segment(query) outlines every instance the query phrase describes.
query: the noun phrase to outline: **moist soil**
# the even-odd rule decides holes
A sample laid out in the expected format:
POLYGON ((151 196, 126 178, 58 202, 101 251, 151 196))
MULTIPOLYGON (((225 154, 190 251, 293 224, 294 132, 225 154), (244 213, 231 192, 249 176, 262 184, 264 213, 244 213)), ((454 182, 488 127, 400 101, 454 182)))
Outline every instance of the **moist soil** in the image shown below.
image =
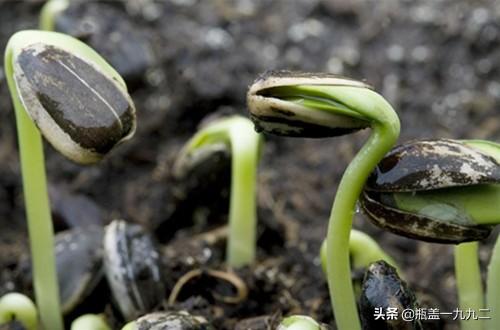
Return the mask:
MULTIPOLYGON (((325 236, 330 207, 343 171, 367 138, 368 130, 335 139, 297 139, 266 136, 259 171, 258 197, 259 217, 259 249, 256 264, 235 272, 227 272, 224 263, 224 228, 227 218, 229 172, 227 167, 210 184, 200 187, 193 198, 181 200, 176 193, 180 183, 172 179, 172 165, 181 147, 207 117, 225 114, 246 114, 245 99, 247 88, 257 76, 268 69, 283 69, 331 72, 365 80, 389 100, 400 115, 402 130, 399 142, 422 138, 475 138, 500 140, 500 5, 494 1, 376 1, 264 0, 146 1, 82 2, 66 14, 58 27, 95 45, 125 76, 137 109, 138 125, 135 137, 117 148, 98 165, 84 167, 70 163, 46 143, 46 163, 56 230, 62 230, 91 223, 103 226, 116 218, 140 224, 150 231, 160 243, 168 279, 165 307, 171 290, 185 274, 196 269, 200 272, 184 285, 169 308, 190 310, 194 314, 205 315, 219 329, 231 329, 242 319, 266 315, 275 318, 282 314, 307 314, 323 322, 333 324, 327 288, 318 257, 319 246, 325 236), (248 296, 241 300, 233 282, 213 275, 213 270, 221 271, 243 281, 248 289, 248 296), (101 37, 111 30, 117 32, 112 39, 101 37)), ((33 292, 26 284, 28 276, 24 261, 29 251, 17 147, 14 115, 4 73, 0 70, 0 237, 0 295, 10 291, 33 292)), ((354 226, 373 236, 399 264, 409 285, 415 290, 422 306, 450 312, 457 307, 452 246, 419 242, 385 232, 371 224, 362 212, 356 212, 354 226)), ((42 1, 1 1, 0 6, 0 49, 4 49, 10 35, 18 30, 36 28, 42 1)), ((115 327, 122 323, 108 298, 88 301, 66 320, 84 312, 106 312, 115 327)), ((495 233, 481 245, 480 260, 484 275, 495 233)), ((459 323, 443 316, 440 321, 425 326, 434 329, 457 329, 459 323)), ((93 295, 109 297, 106 285, 102 283, 93 295)))

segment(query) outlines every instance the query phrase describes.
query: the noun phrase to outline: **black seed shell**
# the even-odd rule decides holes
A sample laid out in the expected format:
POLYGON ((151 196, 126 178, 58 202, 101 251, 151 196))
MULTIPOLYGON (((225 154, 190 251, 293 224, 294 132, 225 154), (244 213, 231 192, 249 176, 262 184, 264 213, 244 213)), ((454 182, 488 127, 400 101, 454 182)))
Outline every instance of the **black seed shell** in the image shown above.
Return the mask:
POLYGON ((224 143, 213 143, 199 148, 187 153, 182 153, 181 152, 174 165, 173 174, 177 180, 188 180, 194 176, 198 180, 204 180, 207 175, 212 172, 218 173, 217 172, 230 166, 231 160, 231 151, 229 145, 224 143))
POLYGON ((386 155, 369 178, 364 189, 382 192, 409 192, 481 184, 500 183, 500 164, 492 157, 459 141, 441 139, 439 140, 424 140, 414 141, 398 146, 386 155))
POLYGON ((399 314, 406 309, 410 309, 415 310, 418 306, 415 295, 403 280, 400 279, 395 269, 384 261, 377 261, 368 267, 363 280, 362 291, 360 299, 360 314, 364 330, 402 330, 406 329, 408 330, 423 329, 419 320, 411 321, 404 321, 399 314), (392 320, 386 319, 375 319, 375 308, 381 308, 383 313, 387 312, 387 308, 396 308, 398 314, 398 318, 392 320))
POLYGON ((205 146, 187 154, 181 153, 174 166, 173 174, 175 179, 175 184, 173 188, 174 195, 178 201, 190 201, 190 206, 193 201, 205 198, 204 193, 208 192, 212 193, 223 189, 228 186, 230 182, 231 164, 231 152, 229 146, 223 143, 218 143, 205 146))
POLYGON ((380 203, 377 192, 364 191, 360 199, 360 203, 364 211, 369 215, 369 219, 377 226, 403 236, 415 239, 436 243, 450 243, 457 244, 472 241, 476 241, 484 239, 490 234, 491 228, 486 226, 476 225, 463 225, 447 222, 440 221, 435 219, 399 210, 380 203))
POLYGON ((291 137, 297 137, 320 138, 339 136, 350 134, 364 128, 339 128, 341 127, 334 128, 308 123, 298 120, 294 120, 292 115, 287 119, 282 117, 264 116, 257 116, 250 113, 250 118, 255 125, 256 131, 276 135, 291 137))
POLYGON ((121 220, 115 220, 107 227, 104 239, 104 254, 105 272, 113 294, 114 300, 118 305, 123 315, 128 319, 132 319, 153 309, 161 303, 166 294, 164 284, 162 269, 160 262, 160 255, 155 243, 149 234, 143 230, 141 226, 127 223, 121 220))
POLYGON ((101 227, 97 226, 92 226, 83 228, 75 228, 58 234, 55 239, 55 245, 56 261, 60 294, 62 307, 64 313, 70 312, 81 303, 92 292, 103 276, 102 263, 102 243, 103 231, 101 227))
MULTIPOLYGON (((135 109, 129 97, 110 79, 92 65, 78 57, 62 49, 50 45, 40 44, 33 44, 21 50, 15 60, 14 71, 16 80, 21 98, 30 116, 46 136, 51 134, 43 129, 51 130, 40 122, 42 117, 38 112, 44 110, 57 126, 70 137, 72 141, 84 149, 101 154, 107 153, 113 146, 132 133, 135 128, 135 109)), ((56 149, 64 153, 64 142, 49 140, 56 149)))

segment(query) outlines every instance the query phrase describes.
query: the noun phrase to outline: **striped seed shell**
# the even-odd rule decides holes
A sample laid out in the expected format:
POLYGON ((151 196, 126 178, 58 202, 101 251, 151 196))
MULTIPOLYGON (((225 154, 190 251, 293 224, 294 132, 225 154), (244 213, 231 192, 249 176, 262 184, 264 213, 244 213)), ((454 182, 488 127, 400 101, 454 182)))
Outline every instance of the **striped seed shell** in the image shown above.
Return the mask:
POLYGON ((209 324, 205 318, 198 316, 193 316, 183 310, 179 312, 158 312, 145 315, 136 320, 136 325, 138 330, 165 330, 169 329, 182 330, 214 330, 214 328, 209 324))
POLYGON ((367 191, 365 190, 360 199, 360 203, 363 209, 373 223, 379 227, 403 236, 429 242, 449 244, 457 244, 465 242, 482 240, 489 236, 492 228, 486 226, 439 221, 435 219, 421 215, 408 212, 389 206, 379 202, 378 193, 367 191))
POLYGON ((65 314, 70 312, 87 298, 93 291, 103 276, 102 254, 103 254, 102 244, 103 232, 102 228, 98 226, 92 226, 88 227, 77 227, 73 229, 59 233, 55 238, 55 249, 59 288, 61 299, 62 310, 65 314))
POLYGON ((247 100, 250 116, 255 125, 257 130, 278 135, 304 137, 311 137, 318 138, 344 135, 368 127, 369 122, 349 117, 345 115, 329 113, 324 111, 314 111, 298 104, 281 99, 273 96, 273 89, 277 87, 304 85, 315 86, 326 85, 358 87, 372 89, 369 85, 362 82, 327 73, 317 73, 282 71, 268 71, 259 77, 251 86, 247 94, 247 100))
POLYGON ((466 223, 446 221, 441 221, 428 216, 405 211, 394 207, 395 203, 382 202, 382 198, 390 198, 390 193, 400 192, 405 193, 484 184, 500 184, 500 164, 492 157, 460 141, 445 139, 427 140, 412 141, 395 148, 384 157, 367 181, 360 200, 361 206, 369 216, 370 220, 380 227, 404 236, 430 242, 458 244, 464 242, 482 240, 490 234, 491 227, 466 223))
POLYGON ((148 233, 143 230, 141 226, 134 224, 130 224, 122 220, 114 220, 106 229, 104 239, 104 259, 105 273, 115 301, 124 317, 128 320, 134 319, 140 315, 150 311, 159 305, 166 294, 160 262, 160 255, 153 240, 148 233))
POLYGON ((500 164, 492 157, 470 146, 459 141, 447 139, 421 140, 408 142, 395 148, 385 156, 369 178, 365 187, 366 190, 382 192, 408 192, 492 183, 500 183, 500 164))
POLYGON ((78 163, 87 164, 97 162, 117 144, 130 138, 134 133, 136 124, 134 104, 128 94, 118 83, 98 69, 93 63, 55 46, 42 43, 34 43, 23 48, 15 58, 13 65, 14 79, 20 99, 28 114, 44 136, 56 149, 68 158, 78 163))

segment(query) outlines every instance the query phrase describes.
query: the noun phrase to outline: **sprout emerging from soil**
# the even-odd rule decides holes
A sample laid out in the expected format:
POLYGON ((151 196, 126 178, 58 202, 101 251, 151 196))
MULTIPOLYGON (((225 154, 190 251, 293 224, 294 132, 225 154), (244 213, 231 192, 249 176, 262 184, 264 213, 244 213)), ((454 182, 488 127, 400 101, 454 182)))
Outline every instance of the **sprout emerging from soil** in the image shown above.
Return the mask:
POLYGON ((135 321, 132 321, 127 323, 120 329, 123 330, 137 330, 137 326, 135 321))
POLYGON ((282 320, 277 329, 278 330, 321 330, 326 329, 322 326, 312 318, 308 316, 297 315, 293 315, 285 318, 282 320))
POLYGON ((73 321, 71 325, 71 330, 90 330, 88 329, 97 330, 111 330, 111 329, 106 322, 103 316, 94 314, 86 314, 81 316, 80 316, 73 321))
POLYGON ((38 322, 38 315, 36 307, 30 298, 20 293, 8 293, 0 298, 0 326, 8 323, 12 321, 18 321, 28 330, 36 330, 38 322))
POLYGON ((283 136, 312 137, 332 137, 350 133, 363 128, 372 128, 372 134, 366 143, 347 168, 340 183, 330 217, 327 240, 328 278, 331 300, 338 329, 361 329, 360 321, 358 316, 351 278, 349 258, 349 239, 356 203, 368 176, 377 164, 395 143, 399 135, 400 126, 398 117, 388 102, 367 85, 361 82, 327 74, 298 73, 290 72, 269 72, 257 80, 250 88, 247 99, 251 117, 258 129, 283 136))
MULTIPOLYGON (((477 311, 485 306, 478 257, 478 241, 488 236, 493 226, 500 223, 500 144, 478 140, 451 140, 441 139, 410 142, 395 148, 382 160, 368 181, 363 194, 362 206, 375 224, 389 230, 408 237, 432 242, 460 244, 455 248, 455 266, 460 308, 473 308, 477 311)), ((488 277, 488 304, 496 305, 500 294, 498 286, 494 283, 498 281, 498 266, 493 256, 488 277), (496 276, 496 280, 491 279, 496 276)), ((467 329, 481 329, 481 322, 462 320, 462 328, 467 329)), ((492 314, 499 313, 492 309, 492 314)))
POLYGON ((220 119, 209 124, 196 133, 186 144, 176 162, 174 171, 177 177, 182 177, 182 173, 188 171, 190 167, 196 164, 198 159, 205 159, 222 147, 230 150, 231 156, 231 185, 229 215, 229 231, 227 249, 227 264, 233 267, 240 267, 251 264, 255 258, 256 248, 256 181, 261 139, 259 134, 254 131, 253 124, 248 119, 238 116, 220 119))
POLYGON ((22 31, 13 35, 8 42, 5 54, 5 72, 15 109, 23 183, 33 266, 35 295, 43 326, 47 329, 58 330, 63 328, 61 315, 54 256, 54 237, 49 202, 47 194, 43 148, 40 132, 59 152, 78 163, 95 163, 115 145, 131 137, 135 130, 135 110, 123 80, 98 54, 78 40, 59 33, 38 31, 22 31))

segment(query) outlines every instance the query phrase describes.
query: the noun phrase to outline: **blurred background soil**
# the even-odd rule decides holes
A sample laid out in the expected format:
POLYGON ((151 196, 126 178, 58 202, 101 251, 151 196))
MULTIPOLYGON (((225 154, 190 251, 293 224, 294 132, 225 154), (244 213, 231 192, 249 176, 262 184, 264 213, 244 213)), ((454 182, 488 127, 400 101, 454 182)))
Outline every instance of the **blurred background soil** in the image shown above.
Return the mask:
MULTIPOLYGON (((365 80, 389 100, 400 115, 402 127, 401 142, 419 138, 476 138, 500 141, 500 5, 498 1, 439 0, 414 1, 308 0, 173 0, 167 1, 135 0, 100 3, 90 1, 65 19, 70 28, 88 30, 81 17, 87 15, 112 15, 108 21, 125 31, 124 47, 134 50, 138 60, 117 59, 129 74, 126 78, 137 108, 138 129, 134 138, 118 148, 99 165, 84 167, 70 163, 46 144, 47 175, 53 194, 74 197, 58 203, 55 212, 72 214, 79 221, 107 222, 118 217, 153 228, 169 223, 174 228, 186 227, 169 235, 189 235, 191 219, 176 216, 172 201, 171 166, 176 153, 206 115, 216 112, 246 114, 245 98, 247 88, 259 74, 269 69, 284 69, 331 72, 365 80)), ((330 321, 326 287, 317 256, 321 242, 325 235, 328 216, 337 185, 346 166, 364 142, 369 132, 362 132, 334 139, 290 139, 267 136, 259 174, 259 207, 267 222, 278 222, 288 228, 287 245, 279 252, 295 257, 298 263, 288 268, 300 283, 293 283, 293 297, 285 298, 298 305, 283 312, 297 310, 330 321)), ((14 115, 3 69, 3 51, 10 35, 19 30, 36 28, 42 1, 0 1, 0 147, 0 295, 17 288, 19 258, 28 251, 14 115)), ((453 270, 452 247, 413 241, 380 230, 372 225, 363 214, 357 213, 354 225, 371 234, 400 264, 410 285, 422 292, 432 293, 431 305, 449 313, 457 306, 453 270)), ((483 268, 488 261, 493 235, 482 247, 480 255, 483 268)), ((458 323, 445 320, 444 328, 455 329, 458 323)), ((60 229, 69 225, 58 223, 60 229)))

